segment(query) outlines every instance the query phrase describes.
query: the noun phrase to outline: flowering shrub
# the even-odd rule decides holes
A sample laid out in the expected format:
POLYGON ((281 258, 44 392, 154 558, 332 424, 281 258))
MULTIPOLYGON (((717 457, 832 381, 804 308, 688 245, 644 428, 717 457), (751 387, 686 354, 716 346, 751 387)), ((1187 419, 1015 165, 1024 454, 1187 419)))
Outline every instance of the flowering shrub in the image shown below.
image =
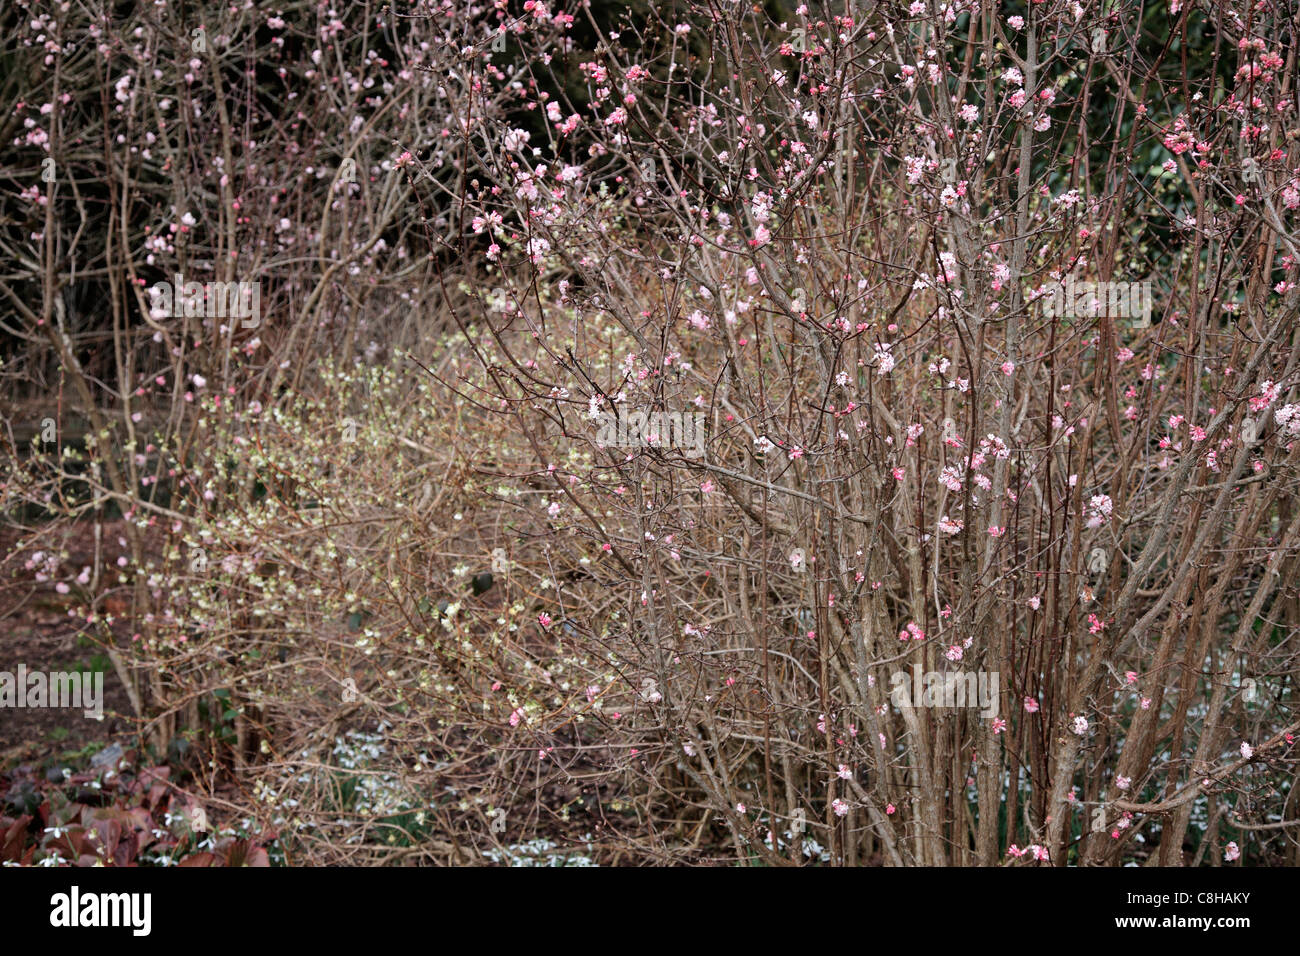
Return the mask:
POLYGON ((5 504, 42 511, 14 552, 25 562, 69 525, 116 506, 129 525, 115 569, 44 568, 79 600, 71 619, 110 647, 157 744, 201 728, 208 758, 251 783, 249 814, 287 834, 291 860, 512 860, 534 839, 587 859, 911 865, 1293 862, 1299 552, 1296 89, 1278 13, 1205 1, 1111 11, 1094 2, 889 4, 855 12, 802 4, 782 22, 744 4, 645 9, 634 16, 532 0, 522 5, 416 5, 400 19, 302 6, 256 23, 251 10, 214 10, 199 56, 170 10, 76 25, 33 12, 16 49, 50 59, 59 99, 23 105, 22 155, 103 174, 102 229, 83 237, 71 177, 5 199, 30 206, 26 286, 3 280, 28 342, 48 341, 90 420, 84 443, 15 445, 5 504), (259 325, 242 316, 158 314, 145 288, 171 274, 261 283, 259 325), (114 352, 94 355, 65 295, 77 245, 105 276, 114 352), (111 168, 79 146, 96 122, 111 168), (116 91, 97 117, 90 76, 116 91), (977 674, 988 700, 955 696, 977 674))

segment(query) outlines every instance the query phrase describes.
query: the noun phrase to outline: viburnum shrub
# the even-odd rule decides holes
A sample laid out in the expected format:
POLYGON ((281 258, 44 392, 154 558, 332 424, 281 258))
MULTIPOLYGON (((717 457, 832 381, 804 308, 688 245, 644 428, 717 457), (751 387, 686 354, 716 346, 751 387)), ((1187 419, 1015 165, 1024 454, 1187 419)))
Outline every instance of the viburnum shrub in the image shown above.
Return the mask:
MULTIPOLYGON (((962 5, 915 4, 853 17, 801 6, 783 26, 739 5, 625 25, 582 64, 593 143, 575 155, 563 106, 541 134, 521 128, 475 143, 482 178, 469 184, 466 215, 505 309, 454 310, 485 369, 486 383, 549 476, 548 524, 578 541, 605 602, 624 613, 615 648, 631 689, 648 680, 626 735, 647 789, 666 805, 699 804, 725 819, 738 852, 775 863, 811 831, 839 862, 992 863, 1002 858, 1115 863, 1154 841, 1171 864, 1195 820, 1200 860, 1288 804, 1297 724, 1288 700, 1294 653, 1296 362, 1294 82, 1265 22, 1216 5, 1174 10, 1181 28, 1214 49, 1206 74, 1195 77, 1164 48, 1144 57, 1137 18, 1070 3, 1037 5, 1009 17, 962 5), (600 448, 590 420, 627 411, 704 411, 707 435, 702 458, 645 429, 643 447, 600 448), (956 670, 997 676, 995 717, 894 693, 898 677, 956 670)), ((560 593, 546 618, 569 621, 598 646, 606 614, 577 615, 560 593)))
MULTIPOLYGON (((99 136, 126 157, 112 168, 96 261, 110 277, 115 351, 107 385, 78 355, 56 292, 71 270, 43 237, 26 278, 45 311, 19 308, 30 341, 47 335, 85 406, 106 397, 84 453, 108 479, 56 459, 17 461, 8 501, 44 505, 66 521, 98 504, 64 500, 73 479, 121 507, 135 536, 116 587, 131 594, 132 664, 149 677, 140 713, 152 732, 202 731, 210 769, 229 758, 259 814, 302 860, 507 859, 540 833, 579 842, 599 860, 932 865, 1294 862, 1295 781, 1299 403, 1296 209, 1300 204, 1293 25, 1280 10, 1203 1, 1111 9, 1099 3, 800 5, 776 17, 746 4, 648 4, 626 12, 532 1, 491 6, 420 5, 379 25, 310 7, 284 28, 239 12, 190 79, 135 73, 99 136), (260 282, 263 322, 253 333, 217 319, 152 315, 144 285, 190 267, 260 282), (214 106, 196 146, 142 154, 162 97, 182 79, 214 106), (334 175, 302 179, 359 151, 357 189, 334 175), (157 436, 144 451, 132 418, 146 397, 157 436), (264 90, 297 91, 319 127, 264 90), (260 78, 262 50, 285 76, 260 78)), ((47 235, 82 244, 62 185, 44 190, 47 235)), ((108 641, 114 622, 94 592, 77 616, 108 641)), ((61 131, 50 148, 92 164, 61 131)), ((22 554, 61 525, 27 529, 22 554)))

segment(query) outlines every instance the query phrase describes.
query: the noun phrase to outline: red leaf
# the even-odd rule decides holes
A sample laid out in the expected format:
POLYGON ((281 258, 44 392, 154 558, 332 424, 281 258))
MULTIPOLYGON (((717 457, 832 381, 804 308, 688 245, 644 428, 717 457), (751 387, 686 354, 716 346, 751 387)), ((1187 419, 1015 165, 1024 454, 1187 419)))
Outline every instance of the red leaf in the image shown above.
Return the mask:
POLYGON ((246 860, 245 865, 251 867, 270 867, 269 855, 266 849, 254 846, 249 852, 246 860))
POLYGON ((0 838, 0 860, 11 862, 20 860, 26 840, 26 831, 28 826, 33 818, 29 815, 23 815, 12 821, 7 817, 0 820, 0 824, 9 823, 0 838))

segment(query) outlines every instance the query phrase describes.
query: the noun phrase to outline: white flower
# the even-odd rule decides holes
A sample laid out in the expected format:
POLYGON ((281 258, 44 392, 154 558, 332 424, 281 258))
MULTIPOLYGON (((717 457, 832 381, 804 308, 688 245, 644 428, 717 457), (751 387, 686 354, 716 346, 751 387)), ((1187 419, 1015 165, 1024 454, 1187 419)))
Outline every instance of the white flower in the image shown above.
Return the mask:
POLYGON ((1277 408, 1274 412, 1274 418, 1278 425, 1290 437, 1300 436, 1300 405, 1288 404, 1277 408))
POLYGON ((1072 725, 1072 731, 1077 735, 1082 736, 1087 733, 1089 725, 1087 720, 1084 716, 1079 716, 1074 718, 1072 725))
POLYGON ((963 527, 963 522, 951 519, 945 514, 938 524, 939 530, 950 535, 954 535, 960 532, 963 527))
POLYGON ((536 264, 540 262, 546 253, 550 250, 551 246, 548 240, 540 237, 534 237, 528 241, 527 249, 530 261, 536 264))
POLYGON ((1240 747, 1241 756, 1246 759, 1249 759, 1253 756, 1254 750, 1248 742, 1243 742, 1240 747))
POLYGON ((889 373, 895 366, 895 359, 889 351, 890 344, 876 344, 874 347, 878 375, 884 375, 889 373))
POLYGON ((1104 494, 1091 497, 1088 506, 1089 517, 1085 525, 1089 528, 1095 528, 1100 526, 1111 517, 1113 503, 1110 497, 1104 494))

